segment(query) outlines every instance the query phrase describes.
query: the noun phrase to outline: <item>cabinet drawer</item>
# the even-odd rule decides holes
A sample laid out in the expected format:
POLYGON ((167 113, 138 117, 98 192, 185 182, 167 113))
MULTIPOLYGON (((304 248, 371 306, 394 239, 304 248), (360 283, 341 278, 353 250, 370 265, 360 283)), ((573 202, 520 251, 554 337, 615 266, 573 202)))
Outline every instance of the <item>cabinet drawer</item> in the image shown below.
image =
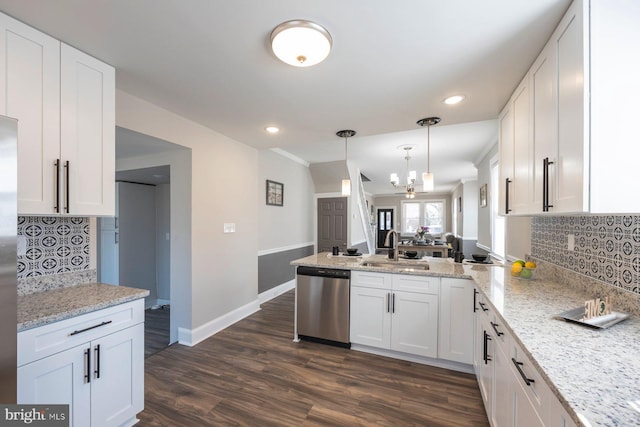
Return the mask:
POLYGON ((391 290, 391 274, 373 272, 361 271, 351 271, 351 286, 358 286, 381 289, 391 290))
POLYGON ((18 343, 17 361, 20 366, 65 350, 100 337, 104 336, 136 324, 144 322, 144 298, 92 312, 39 327, 20 332, 17 337, 18 343))
POLYGON ((527 355, 524 353, 518 344, 513 341, 510 344, 508 355, 510 365, 520 385, 524 389, 525 393, 540 417, 544 420, 550 404, 549 402, 552 393, 549 387, 536 368, 531 362, 527 355), (525 380, 525 376, 529 383, 525 380))
POLYGON ((393 275, 392 282, 392 289, 395 291, 402 291, 418 293, 438 295, 440 290, 440 278, 436 277, 426 276, 402 275, 393 275))

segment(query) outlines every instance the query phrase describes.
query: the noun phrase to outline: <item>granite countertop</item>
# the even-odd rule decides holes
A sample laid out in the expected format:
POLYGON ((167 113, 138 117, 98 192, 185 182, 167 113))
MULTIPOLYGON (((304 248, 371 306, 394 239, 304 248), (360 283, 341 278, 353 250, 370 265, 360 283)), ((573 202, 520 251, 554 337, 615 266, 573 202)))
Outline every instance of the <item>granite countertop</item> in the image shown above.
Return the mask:
POLYGON ((449 258, 439 258, 427 257, 419 259, 399 259, 397 264, 408 268, 402 270, 385 266, 362 266, 361 264, 366 261, 383 263, 394 262, 385 255, 365 255, 356 257, 346 255, 334 256, 326 252, 325 252, 292 261, 290 265, 343 269, 363 271, 374 271, 384 273, 417 275, 430 276, 462 278, 472 278, 460 263, 455 263, 449 258), (423 270, 419 269, 411 270, 411 266, 418 265, 425 265, 429 264, 429 270, 423 270))
MULTIPOLYGON (((424 271, 418 270, 411 272, 361 266, 363 260, 385 260, 387 256, 375 256, 354 258, 343 256, 333 257, 322 253, 293 261, 291 265, 300 265, 406 274, 410 274, 465 278, 473 279, 479 289, 490 302, 520 346, 530 358, 559 400, 578 425, 605 426, 623 426, 640 425, 640 382, 637 377, 640 370, 640 318, 634 316, 607 329, 594 329, 555 318, 559 313, 584 305, 584 301, 601 296, 595 292, 571 286, 554 277, 549 279, 537 274, 533 281, 510 277, 510 269, 497 265, 457 264, 448 259, 426 258, 431 269, 424 271)), ((613 311, 625 311, 626 307, 617 306, 613 311)))
POLYGON ((112 306, 143 298, 149 294, 148 290, 98 283, 88 283, 53 290, 18 296, 17 330, 18 332, 112 306))

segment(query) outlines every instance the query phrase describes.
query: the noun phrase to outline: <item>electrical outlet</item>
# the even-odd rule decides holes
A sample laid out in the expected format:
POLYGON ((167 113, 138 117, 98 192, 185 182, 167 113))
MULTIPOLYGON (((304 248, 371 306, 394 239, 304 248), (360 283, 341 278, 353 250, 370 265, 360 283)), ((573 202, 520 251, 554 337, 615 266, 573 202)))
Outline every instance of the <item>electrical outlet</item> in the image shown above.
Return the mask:
POLYGON ((567 245, 567 250, 570 251, 574 251, 575 249, 575 235, 573 234, 568 234, 567 245))

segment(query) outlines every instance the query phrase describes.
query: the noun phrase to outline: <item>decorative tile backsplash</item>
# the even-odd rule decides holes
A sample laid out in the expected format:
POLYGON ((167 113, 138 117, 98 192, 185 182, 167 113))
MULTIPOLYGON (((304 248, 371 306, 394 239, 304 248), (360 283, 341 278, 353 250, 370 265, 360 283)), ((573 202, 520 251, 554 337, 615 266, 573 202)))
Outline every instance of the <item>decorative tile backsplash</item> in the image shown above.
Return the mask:
POLYGON ((532 256, 615 287, 640 295, 640 215, 582 215, 580 216, 554 216, 532 217, 531 245, 532 256), (568 251, 568 235, 572 233, 575 237, 574 250, 568 251))
POLYGON ((58 274, 68 272, 87 270, 90 266, 89 223, 89 218, 83 217, 41 217, 19 216, 17 235, 26 237, 26 254, 17 256, 17 275, 18 279, 30 277, 58 274))

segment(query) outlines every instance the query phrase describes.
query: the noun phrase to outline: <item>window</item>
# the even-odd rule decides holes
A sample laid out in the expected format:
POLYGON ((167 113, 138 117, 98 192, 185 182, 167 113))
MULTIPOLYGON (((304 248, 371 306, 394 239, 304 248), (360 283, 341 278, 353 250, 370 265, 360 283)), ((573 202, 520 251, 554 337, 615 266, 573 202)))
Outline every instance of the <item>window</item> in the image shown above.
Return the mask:
POLYGON ((430 200, 426 201, 401 201, 402 209, 401 234, 415 234, 419 226, 428 226, 430 229, 429 233, 433 235, 440 235, 444 232, 446 224, 444 219, 445 205, 445 200, 430 200))

